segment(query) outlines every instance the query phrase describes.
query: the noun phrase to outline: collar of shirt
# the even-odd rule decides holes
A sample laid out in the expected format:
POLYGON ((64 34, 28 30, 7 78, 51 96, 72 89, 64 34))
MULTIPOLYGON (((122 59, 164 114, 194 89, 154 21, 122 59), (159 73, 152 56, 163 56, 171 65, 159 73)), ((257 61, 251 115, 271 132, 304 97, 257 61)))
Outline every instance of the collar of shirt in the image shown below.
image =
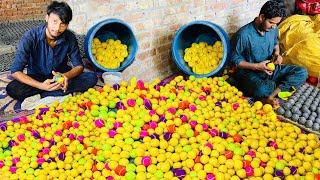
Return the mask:
MULTIPOLYGON (((67 30, 59 36, 57 40, 56 45, 58 45, 64 42, 65 40, 65 33, 67 30)), ((41 36, 43 41, 46 41, 46 31, 47 25, 44 25, 41 31, 41 36)))
POLYGON ((260 36, 264 36, 266 32, 259 31, 256 26, 255 23, 255 19, 251 22, 253 27, 260 36))

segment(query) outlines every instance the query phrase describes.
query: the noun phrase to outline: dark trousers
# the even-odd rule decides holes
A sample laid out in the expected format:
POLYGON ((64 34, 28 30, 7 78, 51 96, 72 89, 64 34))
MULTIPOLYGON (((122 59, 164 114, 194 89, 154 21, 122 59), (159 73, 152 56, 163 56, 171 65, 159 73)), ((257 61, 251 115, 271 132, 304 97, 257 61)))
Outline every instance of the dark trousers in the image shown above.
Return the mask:
POLYGON ((265 98, 271 95, 277 87, 281 89, 281 91, 291 91, 293 87, 297 88, 303 84, 306 80, 308 73, 306 69, 298 66, 292 65, 277 65, 275 70, 271 76, 268 76, 265 72, 246 71, 242 71, 236 74, 235 79, 237 88, 244 92, 245 96, 250 96, 256 98, 265 98))
MULTIPOLYGON (((14 80, 7 85, 6 90, 8 95, 14 99, 16 99, 22 101, 26 98, 37 94, 40 94, 43 99, 43 97, 52 96, 62 96, 75 92, 83 92, 90 88, 95 86, 97 82, 98 78, 97 77, 94 73, 90 72, 83 72, 82 74, 69 80, 68 85, 67 91, 63 93, 63 90, 49 91, 44 91, 28 85, 16 80, 14 80)), ((37 81, 42 82, 49 78, 47 77, 35 75, 28 75, 37 81)))

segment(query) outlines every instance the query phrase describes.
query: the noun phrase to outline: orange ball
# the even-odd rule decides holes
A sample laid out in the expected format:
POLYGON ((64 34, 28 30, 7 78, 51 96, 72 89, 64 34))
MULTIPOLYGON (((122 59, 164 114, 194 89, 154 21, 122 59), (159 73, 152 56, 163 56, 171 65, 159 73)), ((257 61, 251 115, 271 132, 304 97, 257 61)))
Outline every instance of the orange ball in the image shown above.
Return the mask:
POLYGON ((175 125, 173 124, 169 125, 167 128, 168 132, 173 133, 175 132, 175 125))
POLYGON ((233 137, 234 142, 236 142, 240 143, 242 140, 242 139, 241 135, 237 134, 236 133, 233 137))
POLYGON ((124 176, 126 172, 126 168, 123 166, 120 165, 116 167, 115 172, 116 174, 120 176, 124 176))
POLYGON ((67 148, 66 145, 61 145, 59 149, 61 153, 63 153, 67 152, 67 148))
POLYGON ((225 152, 225 157, 228 159, 232 159, 233 155, 232 151, 228 151, 230 150, 226 151, 225 152))

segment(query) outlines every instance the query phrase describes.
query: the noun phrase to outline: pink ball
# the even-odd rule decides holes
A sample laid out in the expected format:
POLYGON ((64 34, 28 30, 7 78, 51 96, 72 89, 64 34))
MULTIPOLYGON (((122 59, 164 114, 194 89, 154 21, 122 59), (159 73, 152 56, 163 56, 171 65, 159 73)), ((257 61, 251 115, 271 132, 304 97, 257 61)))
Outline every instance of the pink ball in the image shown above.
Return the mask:
POLYGON ((19 141, 24 141, 25 139, 25 138, 24 134, 19 134, 17 138, 18 138, 19 141))
POLYGON ((206 100, 206 96, 201 95, 200 97, 199 95, 199 100, 203 101, 206 100))
POLYGON ((0 168, 4 167, 4 162, 0 160, 0 168))
POLYGON ((208 142, 208 144, 207 142, 205 146, 210 147, 208 148, 213 149, 213 145, 212 144, 208 142))
POLYGON ((176 109, 172 107, 171 106, 168 110, 168 112, 172 113, 170 114, 175 114, 176 113, 176 109))
POLYGON ((190 105, 189 108, 190 111, 195 112, 197 109, 198 108, 194 105, 190 105))
POLYGON ((185 123, 189 120, 188 119, 186 115, 181 115, 180 118, 184 124, 185 123))
POLYGON ((154 110, 150 110, 149 113, 150 117, 151 116, 156 114, 156 111, 154 110))
POLYGON ((39 141, 41 143, 43 143, 47 140, 44 138, 40 138, 39 141))
POLYGON ((117 133, 115 130, 109 130, 108 135, 109 133, 109 137, 113 138, 117 133))
POLYGON ((77 137, 77 141, 78 140, 82 143, 84 139, 84 136, 80 135, 77 137))
POLYGON ((133 99, 128 99, 127 102, 128 106, 133 107, 136 105, 136 101, 133 99))
POLYGON ((44 163, 45 161, 45 159, 43 158, 38 158, 37 161, 38 164, 40 165, 44 163))
POLYGON ((237 103, 236 103, 232 105, 233 109, 236 110, 241 106, 237 103))
POLYGON ((120 122, 115 122, 114 124, 114 128, 116 128, 116 129, 120 127, 122 127, 122 123, 120 122))
POLYGON ((71 140, 75 139, 75 135, 74 134, 70 134, 69 133, 68 138, 71 140))
POLYGON ((55 133, 55 135, 60 136, 62 136, 62 130, 56 130, 55 133))
POLYGON ((158 124, 156 122, 152 121, 150 122, 149 123, 150 128, 155 129, 156 128, 158 124))
POLYGON ((137 88, 141 90, 142 90, 146 89, 144 85, 144 82, 142 80, 138 80, 137 83, 137 88))
POLYGON ((99 119, 95 120, 95 126, 98 128, 100 128, 104 126, 104 121, 102 119, 99 119))
POLYGON ((246 174, 248 176, 253 176, 254 174, 254 169, 250 166, 249 166, 245 168, 246 174))
POLYGON ((16 165, 16 163, 20 161, 20 158, 13 158, 12 161, 13 164, 16 165))
POLYGON ((246 153, 249 155, 254 158, 255 156, 256 158, 256 152, 254 150, 250 150, 246 153))
POLYGON ((214 137, 214 136, 218 136, 219 135, 219 131, 216 129, 211 129, 209 132, 210 135, 214 137))
POLYGON ((105 179, 108 180, 114 180, 114 177, 113 176, 109 176, 105 179))
POLYGON ((208 125, 204 123, 203 125, 202 123, 203 130, 207 131, 209 127, 208 125))
POLYGON ((49 148, 43 148, 42 150, 43 154, 49 154, 50 150, 49 148))
POLYGON ((141 162, 143 165, 147 167, 148 166, 152 163, 152 161, 150 157, 148 156, 144 156, 143 158, 142 156, 141 162))
POLYGON ((161 95, 160 100, 166 101, 167 99, 167 97, 163 96, 162 97, 161 95))
POLYGON ((148 131, 146 130, 141 130, 140 135, 141 138, 143 138, 149 135, 148 131))
POLYGON ((215 180, 216 179, 214 174, 210 173, 208 173, 206 177, 206 180, 215 180))
POLYGON ((16 173, 17 168, 15 166, 11 166, 10 169, 11 174, 12 173, 16 173))
POLYGON ((73 127, 76 129, 81 125, 77 122, 73 122, 73 127))
POLYGON ((111 170, 111 169, 108 164, 109 163, 105 163, 105 169, 110 170, 111 170))
POLYGON ((190 124, 192 128, 195 128, 197 124, 197 122, 195 121, 190 121, 190 124))

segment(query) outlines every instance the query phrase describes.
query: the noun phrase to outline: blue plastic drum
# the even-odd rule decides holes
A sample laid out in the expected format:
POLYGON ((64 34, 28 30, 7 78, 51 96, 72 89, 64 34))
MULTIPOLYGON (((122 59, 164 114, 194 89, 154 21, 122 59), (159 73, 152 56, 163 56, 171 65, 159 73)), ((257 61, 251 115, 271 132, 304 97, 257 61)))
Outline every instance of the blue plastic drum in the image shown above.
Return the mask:
POLYGON ((90 28, 85 38, 84 47, 85 53, 87 57, 94 65, 94 66, 103 71, 110 72, 117 72, 122 71, 130 65, 134 61, 136 54, 138 50, 138 44, 135 36, 132 30, 128 24, 121 20, 117 19, 106 19, 96 24, 90 28), (94 38, 97 38, 101 41, 105 41, 112 38, 113 39, 122 41, 120 43, 127 45, 128 49, 128 55, 121 64, 119 68, 113 69, 109 69, 102 66, 98 63, 92 52, 92 43, 94 38))
POLYGON ((223 71, 226 62, 229 58, 230 52, 230 42, 229 38, 227 34, 223 28, 211 22, 207 21, 194 21, 190 23, 183 26, 177 31, 173 40, 172 47, 172 55, 175 62, 180 70, 189 75, 193 75, 196 77, 208 77, 216 75, 223 71), (224 48, 224 51, 222 59, 220 63, 216 69, 207 74, 195 74, 192 70, 188 65, 183 58, 185 49, 190 47, 192 43, 205 42, 212 46, 216 41, 221 41, 224 48))

